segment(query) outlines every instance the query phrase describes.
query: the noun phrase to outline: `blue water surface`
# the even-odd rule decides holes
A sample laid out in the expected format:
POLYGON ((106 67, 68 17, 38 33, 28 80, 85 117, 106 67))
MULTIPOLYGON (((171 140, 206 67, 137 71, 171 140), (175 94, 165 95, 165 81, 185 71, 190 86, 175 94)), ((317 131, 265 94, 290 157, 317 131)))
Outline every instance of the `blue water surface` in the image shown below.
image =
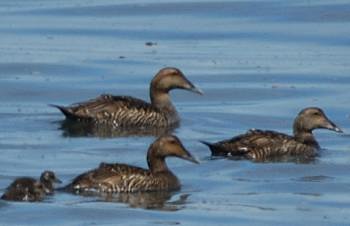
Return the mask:
POLYGON ((38 177, 43 170, 52 169, 66 183, 81 172, 94 168, 101 162, 122 162, 146 167, 145 152, 155 137, 114 137, 69 133, 61 128, 62 115, 48 104, 52 103, 66 105, 95 97, 103 93, 131 95, 147 100, 149 83, 155 73, 164 66, 179 67, 189 79, 204 90, 205 96, 200 96, 181 90, 172 91, 172 98, 182 118, 182 125, 174 132, 189 150, 202 161, 199 166, 177 159, 168 159, 168 165, 183 183, 182 191, 164 194, 120 196, 108 201, 100 197, 82 197, 60 192, 41 203, 20 203, 0 201, 0 225, 245 225, 350 225, 350 135, 350 108, 350 2, 345 0, 297 1, 241 1, 183 0, 177 1, 135 0, 123 1, 101 0, 50 1, 42 0, 12 1, 0 1, 0 194, 16 176, 38 177), (315 135, 323 149, 314 162, 257 163, 210 157, 210 151, 197 140, 216 141, 234 136, 251 128, 272 129, 291 134, 293 119, 300 110, 308 106, 322 107, 328 116, 346 132, 342 135, 327 131, 316 131, 315 135))

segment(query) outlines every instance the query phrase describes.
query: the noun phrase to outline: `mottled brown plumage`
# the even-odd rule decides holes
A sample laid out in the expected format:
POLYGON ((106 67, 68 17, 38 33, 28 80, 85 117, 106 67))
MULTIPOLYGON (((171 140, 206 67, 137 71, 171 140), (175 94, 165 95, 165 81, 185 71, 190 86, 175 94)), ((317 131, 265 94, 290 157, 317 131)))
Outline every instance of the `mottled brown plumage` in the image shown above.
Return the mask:
POLYGON ((202 94, 203 93, 189 81, 179 69, 175 68, 162 68, 156 75, 151 82, 150 87, 150 103, 144 101, 130 96, 122 96, 102 95, 94 99, 67 107, 52 105, 62 111, 66 118, 81 121, 85 121, 110 125, 117 128, 126 128, 134 127, 138 128, 159 127, 166 127, 178 125, 179 121, 179 118, 175 108, 171 102, 169 94, 169 91, 173 89, 184 89, 202 94))
POLYGON ((181 142, 176 136, 170 135, 164 135, 156 140, 153 144, 150 145, 147 155, 147 160, 149 169, 144 169, 139 167, 116 163, 115 164, 101 163, 99 167, 97 168, 82 174, 75 178, 72 183, 65 188, 76 193, 92 192, 102 192, 106 193, 129 192, 154 191, 165 191, 178 190, 180 187, 180 183, 176 176, 169 170, 165 161, 165 157, 172 156, 198 163, 194 158, 184 147, 181 142))
POLYGON ((23 177, 19 178, 12 182, 6 190, 6 192, 2 195, 1 199, 15 201, 27 201, 32 202, 37 201, 41 201, 48 195, 53 194, 54 190, 53 183, 60 183, 60 181, 55 175, 52 171, 44 171, 41 176, 39 181, 33 178, 27 177, 23 177))
POLYGON ((232 138, 215 143, 210 143, 203 141, 201 142, 205 144, 211 149, 213 155, 220 155, 243 156, 250 159, 259 160, 267 160, 283 156, 301 156, 310 157, 314 156, 319 147, 319 145, 314 137, 312 130, 322 128, 332 130, 338 132, 342 132, 334 123, 330 121, 321 109, 313 107, 303 109, 300 113, 299 113, 294 122, 293 129, 294 136, 291 136, 277 132, 252 129, 246 133, 232 138))

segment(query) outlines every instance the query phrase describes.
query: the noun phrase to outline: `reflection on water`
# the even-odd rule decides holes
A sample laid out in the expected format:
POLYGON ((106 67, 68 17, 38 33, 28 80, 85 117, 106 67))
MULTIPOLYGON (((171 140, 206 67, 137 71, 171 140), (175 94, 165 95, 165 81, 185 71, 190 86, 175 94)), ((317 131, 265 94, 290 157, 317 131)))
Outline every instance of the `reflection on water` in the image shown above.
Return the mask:
POLYGON ((322 147, 330 148, 314 159, 283 159, 258 162, 212 156, 197 140, 218 140, 229 135, 234 136, 250 128, 266 128, 287 133, 291 133, 291 124, 298 110, 306 106, 318 106, 324 108, 344 130, 349 130, 350 34, 350 2, 345 0, 299 1, 213 1, 135 0, 131 1, 95 0, 55 1, 30 0, 24 1, 1 1, 0 10, 0 31, 0 189, 5 189, 12 179, 20 175, 35 176, 44 169, 52 169, 66 180, 102 162, 110 162, 111 158, 137 165, 146 166, 144 143, 149 143, 149 137, 105 139, 90 139, 90 137, 106 137, 158 135, 164 131, 117 131, 106 128, 54 120, 63 119, 48 103, 71 103, 104 93, 115 93, 144 97, 149 96, 145 89, 155 71, 164 66, 176 66, 185 71, 207 91, 204 97, 198 97, 174 91, 172 96, 183 120, 182 126, 174 130, 192 153, 204 161, 197 167, 170 158, 172 168, 183 184, 183 191, 179 193, 117 194, 112 197, 85 197, 58 192, 43 203, 13 203, 0 201, 0 225, 156 225, 178 224, 183 225, 291 225, 286 219, 293 219, 293 225, 348 225, 350 215, 349 176, 350 167, 349 134, 341 135, 317 132, 317 139, 322 147), (146 46, 145 42, 156 42, 158 45, 146 46))
POLYGON ((3 206, 4 207, 8 206, 8 202, 3 200, 0 200, 0 210, 3 206))
POLYGON ((243 160, 252 161, 256 163, 277 163, 286 162, 284 163, 290 162, 300 164, 310 164, 315 163, 318 161, 317 154, 313 156, 273 156, 268 158, 251 160, 246 158, 242 156, 212 156, 206 159, 211 160, 219 160, 224 158, 230 160, 234 161, 238 161, 243 160))
POLYGON ((323 175, 316 175, 314 176, 305 176, 295 179, 295 181, 310 182, 322 182, 324 181, 333 179, 333 177, 331 177, 323 175))
POLYGON ((244 208, 251 208, 263 211, 276 211, 276 208, 264 207, 265 206, 252 205, 248 205, 238 204, 236 205, 244 208))
POLYGON ((114 128, 110 126, 106 125, 99 125, 94 123, 84 122, 79 122, 66 119, 58 122, 60 124, 59 129, 63 131, 63 137, 95 137, 106 138, 119 137, 142 136, 153 136, 157 137, 164 134, 169 134, 173 132, 177 127, 158 128, 114 128))
POLYGON ((273 156, 268 158, 260 159, 255 159, 254 162, 259 163, 279 163, 283 162, 288 163, 286 162, 291 162, 299 164, 308 164, 315 163, 317 160, 317 155, 311 156, 306 156, 300 155, 302 156, 273 156))
POLYGON ((295 193, 293 194, 305 196, 315 197, 319 197, 323 194, 317 193, 312 193, 298 192, 300 193, 295 193))
POLYGON ((124 193, 112 193, 114 194, 106 193, 102 193, 104 194, 89 191, 91 192, 81 192, 78 194, 86 197, 97 196, 98 198, 92 202, 100 201, 107 202, 115 202, 128 204, 129 207, 167 211, 176 211, 184 208, 188 198, 190 194, 180 194, 178 197, 176 192, 161 191, 155 192, 146 192, 124 193), (169 201, 175 196, 175 200, 169 201))

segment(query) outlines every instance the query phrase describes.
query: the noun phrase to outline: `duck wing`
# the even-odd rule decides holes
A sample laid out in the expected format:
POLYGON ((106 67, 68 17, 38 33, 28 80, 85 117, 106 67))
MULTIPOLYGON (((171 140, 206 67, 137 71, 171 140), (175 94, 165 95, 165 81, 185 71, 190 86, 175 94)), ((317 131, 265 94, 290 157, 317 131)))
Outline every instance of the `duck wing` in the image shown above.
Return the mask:
POLYGON ((124 164, 113 164, 101 163, 99 167, 90 171, 84 173, 75 178, 69 187, 74 190, 72 191, 79 192, 93 191, 102 192, 128 192, 133 191, 137 179, 143 181, 150 176, 150 172, 148 170, 138 167, 128 165, 124 164))
POLYGON ((22 189, 31 187, 37 182, 34 178, 28 177, 20 177, 22 178, 18 178, 15 180, 9 185, 7 189, 22 189))
POLYGON ((21 201, 31 201, 29 202, 38 201, 42 201, 45 196, 43 185, 38 181, 37 182, 34 178, 26 177, 21 177, 23 178, 19 178, 14 181, 7 187, 6 191, 1 198, 6 200, 21 201))
POLYGON ((93 121, 106 124, 112 124, 117 127, 130 126, 145 126, 163 118, 164 118, 159 111, 149 103, 139 99, 129 96, 102 95, 94 99, 84 102, 74 104, 68 107, 53 105, 53 106, 58 108, 67 118, 82 121, 93 121))

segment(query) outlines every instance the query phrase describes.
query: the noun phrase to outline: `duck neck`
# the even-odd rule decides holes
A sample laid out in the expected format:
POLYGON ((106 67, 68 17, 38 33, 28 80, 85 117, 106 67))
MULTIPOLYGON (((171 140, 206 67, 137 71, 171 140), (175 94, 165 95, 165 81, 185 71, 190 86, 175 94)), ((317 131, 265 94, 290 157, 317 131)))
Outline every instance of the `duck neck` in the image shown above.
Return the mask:
POLYGON ((53 186, 51 181, 43 180, 41 180, 41 182, 43 185, 46 191, 47 190, 50 194, 53 190, 53 186))
POLYGON ((151 172, 154 173, 164 172, 168 172, 169 170, 165 161, 165 157, 163 156, 158 156, 154 154, 158 151, 152 149, 148 152, 147 159, 148 165, 151 172))
POLYGON ((298 130, 294 129, 294 136, 297 141, 302 143, 306 145, 312 146, 318 148, 319 148, 319 145, 314 136, 311 130, 307 131, 303 130, 298 130))
POLYGON ((150 88, 150 94, 151 104, 159 109, 165 110, 165 111, 173 113, 176 113, 176 110, 171 101, 170 94, 169 96, 168 90, 160 90, 158 89, 152 84, 150 88))

